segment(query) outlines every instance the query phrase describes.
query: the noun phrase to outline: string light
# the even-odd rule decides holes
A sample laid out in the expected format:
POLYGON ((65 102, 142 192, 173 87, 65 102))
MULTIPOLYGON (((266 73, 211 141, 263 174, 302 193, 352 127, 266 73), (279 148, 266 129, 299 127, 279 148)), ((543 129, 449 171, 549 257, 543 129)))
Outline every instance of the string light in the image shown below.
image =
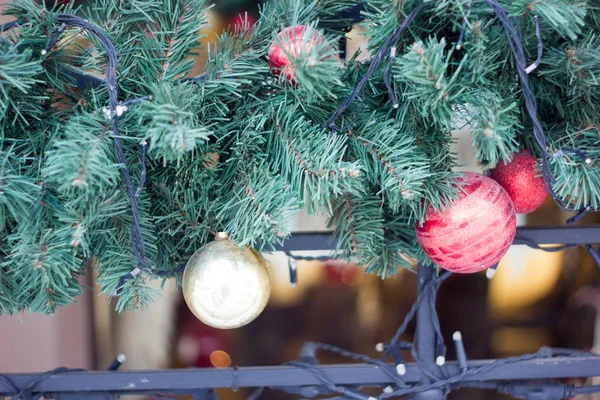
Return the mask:
POLYGON ((288 254, 288 265, 289 273, 290 285, 293 287, 297 287, 297 263, 295 258, 288 254))
POLYGON ((453 335, 453 339, 455 346, 457 361, 461 373, 465 373, 468 369, 468 366, 466 354, 462 338, 462 335, 460 331, 456 331, 453 335))
POLYGON ((399 376, 404 376, 406 373, 407 372, 405 364, 401 363, 401 364, 396 365, 396 371, 399 376))
POLYGON ((440 355, 436 357, 436 365, 441 366, 443 366, 444 365, 446 360, 444 355, 440 355))
MULTIPOLYGON (((427 374, 430 378, 434 378, 432 382, 425 381, 414 386, 408 386, 401 381, 398 385, 398 389, 393 391, 383 390, 381 395, 376 398, 377 400, 425 392, 436 389, 442 389, 450 386, 460 387, 463 382, 476 379, 476 376, 503 365, 538 359, 545 359, 557 356, 585 357, 600 360, 600 356, 590 353, 560 349, 542 348, 536 353, 497 360, 490 364, 469 369, 461 332, 454 332, 453 337, 457 355, 457 362, 459 369, 459 374, 441 379, 431 374, 427 374)), ((425 283, 420 291, 414 304, 420 304, 424 301, 430 305, 431 301, 423 300, 424 296, 430 299, 435 298, 435 293, 441 284, 449 275, 444 274, 425 283)), ((325 344, 311 342, 320 349, 328 351, 342 356, 369 363, 377 362, 369 357, 333 346, 325 344)), ((316 364, 294 363, 288 364, 300 366, 310 371, 325 382, 326 377, 316 364)), ((384 350, 385 354, 390 354, 392 348, 392 344, 377 343, 376 351, 384 350)), ((407 372, 406 365, 398 364, 395 369, 398 376, 404 376, 407 372)), ((400 328, 406 327, 415 314, 409 311, 400 328)), ((345 394, 331 381, 327 380, 326 386, 339 393, 345 394)), ((418 354, 414 353, 418 366, 426 364, 420 359, 418 354)), ((500 390, 500 384, 491 382, 489 385, 500 390)), ((388 368, 382 365, 382 371, 387 372, 388 368)), ((427 372, 420 367, 421 372, 427 372)), ((435 309, 431 313, 436 314, 435 309)), ((381 361, 387 356, 384 355, 381 361)), ((569 390, 565 387, 565 391, 569 390)))
POLYGON ((113 361, 109 366, 107 369, 109 371, 116 371, 126 360, 126 356, 123 354, 119 354, 113 361))
POLYGON ((462 44, 466 28, 468 23, 467 19, 470 13, 470 8, 473 0, 469 0, 469 1, 466 6, 467 7, 467 11, 466 15, 464 15, 459 36, 457 43, 455 47, 457 51, 463 50, 462 49, 462 44))
POLYGON ((541 37, 539 22, 539 19, 537 15, 534 16, 535 30, 535 34, 537 41, 537 57, 536 61, 525 69, 525 73, 529 74, 538 68, 541 61, 542 56, 543 52, 543 45, 541 37))
POLYGON ((489 280, 493 279, 494 275, 495 276, 498 265, 498 263, 496 263, 496 264, 490 267, 486 270, 486 278, 489 280))

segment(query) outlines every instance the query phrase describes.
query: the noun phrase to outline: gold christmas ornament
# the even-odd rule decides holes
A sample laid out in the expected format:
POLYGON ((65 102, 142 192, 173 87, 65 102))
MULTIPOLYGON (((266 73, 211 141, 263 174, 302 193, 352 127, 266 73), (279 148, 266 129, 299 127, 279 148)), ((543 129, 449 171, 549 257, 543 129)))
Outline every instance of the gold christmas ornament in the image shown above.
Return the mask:
POLYGON ((218 233, 214 241, 203 246, 189 260, 184 271, 182 287, 184 298, 189 308, 197 318, 206 324, 219 329, 232 329, 246 325, 256 318, 266 306, 270 296, 271 289, 269 272, 266 261, 256 250, 246 247, 242 249, 237 245, 228 239, 228 235, 224 233, 218 233))

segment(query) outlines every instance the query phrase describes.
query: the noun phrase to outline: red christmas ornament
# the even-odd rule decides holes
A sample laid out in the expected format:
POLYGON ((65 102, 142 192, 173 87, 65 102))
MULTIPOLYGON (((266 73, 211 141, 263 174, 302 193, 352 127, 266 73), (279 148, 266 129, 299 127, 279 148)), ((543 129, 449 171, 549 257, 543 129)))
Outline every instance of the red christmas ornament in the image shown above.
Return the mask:
POLYGON ((71 2, 73 0, 56 0, 56 4, 57 3, 61 5, 65 5, 71 2))
POLYGON ((514 203, 515 209, 517 213, 529 213, 541 207, 548 195, 548 192, 543 177, 539 176, 536 166, 536 159, 524 149, 521 152, 514 154, 512 159, 508 164, 501 160, 492 171, 490 177, 499 183, 506 191, 514 203))
POLYGON ((231 22, 231 26, 233 27, 233 31, 237 33, 242 31, 247 30, 247 34, 251 33, 252 29, 256 22, 256 19, 253 14, 249 13, 240 13, 235 16, 231 22))
POLYGON ((186 367, 191 367, 206 368, 214 366, 210 357, 217 352, 230 352, 230 343, 223 331, 216 329, 204 324, 197 320, 192 320, 183 327, 181 334, 177 339, 176 348, 179 361, 186 367))
POLYGON ((326 283, 333 287, 338 287, 343 285, 350 286, 356 285, 360 279, 362 272, 362 270, 354 264, 350 264, 344 261, 334 260, 324 262, 324 274, 326 283))
POLYGON ((481 271, 497 263, 507 251, 513 241, 516 231, 516 214, 511 199, 501 186, 493 180, 481 174, 470 172, 466 172, 457 182, 460 188, 459 199, 445 210, 436 211, 430 206, 426 213, 423 225, 416 224, 417 239, 427 256, 442 268, 455 273, 472 273, 481 271))
POLYGON ((268 53, 268 59, 269 65, 274 76, 278 76, 283 75, 290 83, 294 83, 295 71, 294 66, 287 56, 295 59, 302 53, 306 53, 310 51, 312 47, 325 41, 324 37, 317 31, 309 27, 301 25, 296 26, 289 27, 280 32, 275 40, 271 44, 268 53))

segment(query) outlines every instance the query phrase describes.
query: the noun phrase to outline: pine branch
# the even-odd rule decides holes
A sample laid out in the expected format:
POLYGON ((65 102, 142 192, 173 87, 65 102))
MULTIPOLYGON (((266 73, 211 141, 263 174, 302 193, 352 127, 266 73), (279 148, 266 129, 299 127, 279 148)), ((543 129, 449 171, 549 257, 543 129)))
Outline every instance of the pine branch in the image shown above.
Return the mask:
POLYGON ((431 39, 424 43, 420 41, 416 42, 394 63, 393 70, 398 97, 404 100, 406 109, 420 114, 424 120, 434 122, 444 129, 448 129, 451 123, 454 103, 464 89, 454 83, 461 69, 462 64, 466 59, 466 55, 451 77, 447 77, 449 64, 448 64, 451 54, 445 54, 446 42, 443 38, 439 40, 431 39))
POLYGON ((34 180, 25 173, 26 169, 19 162, 12 149, 0 155, 0 226, 2 233, 13 228, 16 222, 21 220, 23 216, 28 214, 31 206, 35 201, 40 188, 34 180))
POLYGON ((7 236, 8 249, 1 265, 7 279, 13 282, 13 290, 16 307, 12 312, 21 311, 29 311, 49 314, 55 312, 58 307, 74 302, 76 296, 82 292, 77 278, 82 268, 82 260, 71 245, 67 231, 59 229, 49 229, 59 210, 55 197, 42 187, 39 199, 32 212, 31 219, 20 221, 16 231, 7 236))
MULTIPOLYGON (((377 51, 389 36, 401 22, 404 16, 403 9, 404 2, 399 2, 383 0, 364 0, 365 10, 363 14, 366 18, 361 22, 361 26, 366 30, 366 36, 368 39, 368 49, 372 51, 377 51)), ((411 9, 409 4, 405 9, 411 9)))
POLYGON ((155 218, 156 232, 158 238, 159 258, 157 264, 161 270, 175 267, 185 261, 194 252, 209 240, 214 219, 215 205, 214 201, 215 197, 214 192, 218 192, 222 184, 218 179, 217 172, 214 168, 214 161, 211 157, 189 156, 180 163, 184 168, 172 165, 154 172, 149 177, 148 188, 152 190, 152 214, 155 218))
MULTIPOLYGON (((268 29, 267 24, 263 25, 263 29, 268 30, 269 36, 273 37, 273 33, 279 31, 285 27, 297 25, 305 25, 318 19, 321 8, 318 0, 309 0, 301 2, 294 0, 283 0, 274 2, 268 2, 264 4, 261 9, 261 20, 268 21, 268 29)), ((328 0, 324 4, 331 4, 328 0)))
POLYGON ((43 172, 49 182, 56 184, 61 192, 66 192, 81 189, 89 193, 105 188, 114 186, 119 178, 118 166, 114 160, 112 146, 112 139, 107 125, 108 121, 98 114, 89 114, 85 113, 72 118, 66 126, 63 139, 55 142, 52 150, 47 152, 48 157, 43 172))
POLYGON ((350 133, 353 153, 360 157, 370 184, 380 188, 379 194, 394 213, 398 212, 402 203, 415 207, 422 195, 421 188, 425 180, 430 176, 428 158, 416 147, 413 134, 401 132, 399 126, 390 121, 375 122, 382 117, 374 115, 370 122, 356 131, 350 133))
POLYGON ((293 217, 298 211, 298 201, 292 192, 288 184, 282 178, 272 174, 267 164, 253 166, 241 172, 239 179, 231 190, 227 199, 220 202, 215 220, 218 224, 224 227, 222 231, 231 232, 231 239, 241 246, 248 245, 254 246, 259 239, 269 243, 280 242, 290 234, 289 228, 293 217))
POLYGON ((385 278, 396 274, 399 268, 411 269, 414 263, 413 259, 418 247, 414 234, 414 230, 407 227, 409 219, 400 216, 392 217, 383 213, 382 200, 378 196, 366 195, 359 196, 345 195, 338 199, 333 215, 329 222, 330 225, 335 226, 334 234, 338 240, 338 250, 341 258, 354 261, 365 268, 367 273, 372 273, 385 278))
MULTIPOLYGON (((120 312, 129 310, 144 309, 154 298, 153 290, 144 283, 150 275, 146 268, 156 268, 157 250, 154 228, 149 211, 151 207, 148 195, 142 195, 139 202, 141 234, 145 245, 147 265, 139 265, 131 250, 130 237, 131 215, 127 212, 111 213, 110 222, 110 229, 106 230, 94 229, 94 236, 92 240, 97 243, 94 247, 94 256, 98 273, 97 283, 101 286, 102 293, 112 297, 118 294, 116 309, 120 312), (123 277, 131 273, 136 267, 141 270, 123 283, 123 277)), ((128 208, 128 201, 124 192, 119 192, 117 204, 125 204, 128 208)))
POLYGON ((545 83, 549 84, 552 89, 546 97, 546 104, 554 105, 562 117, 571 119, 580 123, 592 123, 600 117, 600 113, 595 105, 600 101, 600 96, 597 89, 600 85, 600 37, 596 34, 589 34, 582 40, 576 43, 566 43, 557 48, 550 49, 542 61, 543 66, 539 72, 545 83))
POLYGON ((2 119, 10 109, 15 116, 6 118, 14 123, 16 119, 22 124, 27 126, 29 118, 39 118, 42 110, 35 106, 38 101, 47 99, 42 96, 37 96, 30 92, 36 84, 42 83, 41 76, 43 69, 39 60, 33 59, 32 53, 31 49, 23 48, 22 43, 12 43, 8 40, 0 40, 0 119, 2 119), (17 97, 15 97, 15 91, 19 92, 17 97), (21 102, 25 96, 25 103, 21 102))
POLYGON ((331 199, 346 193, 357 194, 361 192, 360 185, 362 170, 360 163, 343 161, 346 148, 346 137, 334 134, 326 135, 322 134, 319 127, 315 127, 311 122, 303 118, 299 118, 293 109, 288 109, 276 119, 274 130, 273 140, 276 147, 273 156, 273 164, 279 167, 290 183, 293 190, 299 193, 300 198, 306 198, 306 205, 310 213, 319 209, 331 210, 331 199))
POLYGON ((206 146, 201 146, 207 142, 212 134, 211 127, 202 125, 197 114, 197 105, 201 100, 201 95, 193 83, 176 84, 164 83, 152 89, 152 101, 143 102, 139 110, 140 120, 140 125, 145 126, 147 130, 143 139, 149 143, 149 154, 157 159, 163 158, 165 162, 172 161, 180 162, 184 154, 195 151, 206 151, 206 146))
POLYGON ((588 206, 595 210, 599 209, 600 199, 600 135, 600 131, 596 125, 591 125, 579 130, 567 125, 556 126, 554 133, 557 138, 550 144, 550 153, 555 155, 551 158, 550 164, 553 173, 556 178, 553 188, 560 197, 566 200, 577 209, 588 206), (592 160, 590 165, 576 155, 571 153, 561 154, 559 150, 574 148, 579 150, 592 160))
POLYGON ((586 12, 586 2, 579 0, 546 0, 542 1, 520 0, 506 2, 507 9, 512 13, 517 16, 531 13, 535 15, 539 15, 550 27, 561 35, 572 40, 576 39, 579 34, 584 23, 584 19, 586 12))
POLYGON ((489 164, 494 165, 500 160, 507 162, 512 158, 512 154, 519 151, 519 144, 517 140, 517 132, 521 127, 519 123, 516 103, 505 104, 494 92, 481 93, 481 97, 475 97, 471 108, 466 110, 472 130, 472 134, 471 139, 473 148, 477 148, 477 158, 482 161, 489 164))
POLYGON ((339 258, 356 261, 360 265, 368 264, 371 260, 375 251, 382 248, 384 237, 383 222, 381 202, 377 196, 370 196, 345 194, 339 198, 335 205, 329 225, 335 227, 334 235, 338 240, 338 249, 341 253, 339 258))

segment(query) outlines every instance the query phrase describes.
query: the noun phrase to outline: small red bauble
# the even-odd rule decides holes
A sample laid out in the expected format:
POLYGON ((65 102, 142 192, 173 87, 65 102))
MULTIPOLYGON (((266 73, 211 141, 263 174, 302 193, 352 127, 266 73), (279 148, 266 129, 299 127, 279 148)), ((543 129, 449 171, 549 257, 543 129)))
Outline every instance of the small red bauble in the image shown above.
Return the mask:
POLYGON ((441 268, 456 273, 472 273, 482 271, 496 264, 508 250, 513 241, 516 231, 516 215, 512 201, 503 188, 493 180, 481 174, 471 172, 467 172, 456 181, 460 189, 458 200, 444 210, 435 211, 431 206, 427 210, 423 224, 416 226, 416 236, 426 255, 441 268))
POLYGON ((343 285, 352 286, 357 284, 361 277, 362 271, 358 266, 339 260, 326 261, 324 265, 324 270, 325 280, 328 285, 334 287, 338 287, 343 285))
POLYGON ((536 159, 524 149, 521 152, 514 154, 512 159, 508 164, 501 160, 491 172, 490 177, 499 183, 506 191, 514 203, 515 209, 517 213, 529 213, 541 207, 548 195, 548 192, 543 177, 539 176, 536 166, 536 159))
POLYGON ((268 53, 268 59, 269 65, 274 76, 278 76, 283 75, 290 83, 294 83, 295 71, 294 65, 288 58, 288 56, 294 59, 301 54, 310 52, 311 48, 317 44, 324 42, 324 37, 316 30, 306 26, 298 25, 297 26, 289 27, 280 32, 275 40, 271 44, 268 53))
POLYGON ((230 352, 230 344, 227 337, 222 331, 204 324, 198 320, 193 320, 183 326, 181 333, 177 340, 176 347, 179 360, 185 367, 191 367, 204 368, 213 367, 211 360, 211 355, 215 352, 221 351, 230 352))
POLYGON ((232 27, 234 32, 238 33, 246 30, 248 34, 252 31, 252 29, 256 22, 256 18, 250 13, 244 13, 242 14, 237 14, 231 22, 232 27))

